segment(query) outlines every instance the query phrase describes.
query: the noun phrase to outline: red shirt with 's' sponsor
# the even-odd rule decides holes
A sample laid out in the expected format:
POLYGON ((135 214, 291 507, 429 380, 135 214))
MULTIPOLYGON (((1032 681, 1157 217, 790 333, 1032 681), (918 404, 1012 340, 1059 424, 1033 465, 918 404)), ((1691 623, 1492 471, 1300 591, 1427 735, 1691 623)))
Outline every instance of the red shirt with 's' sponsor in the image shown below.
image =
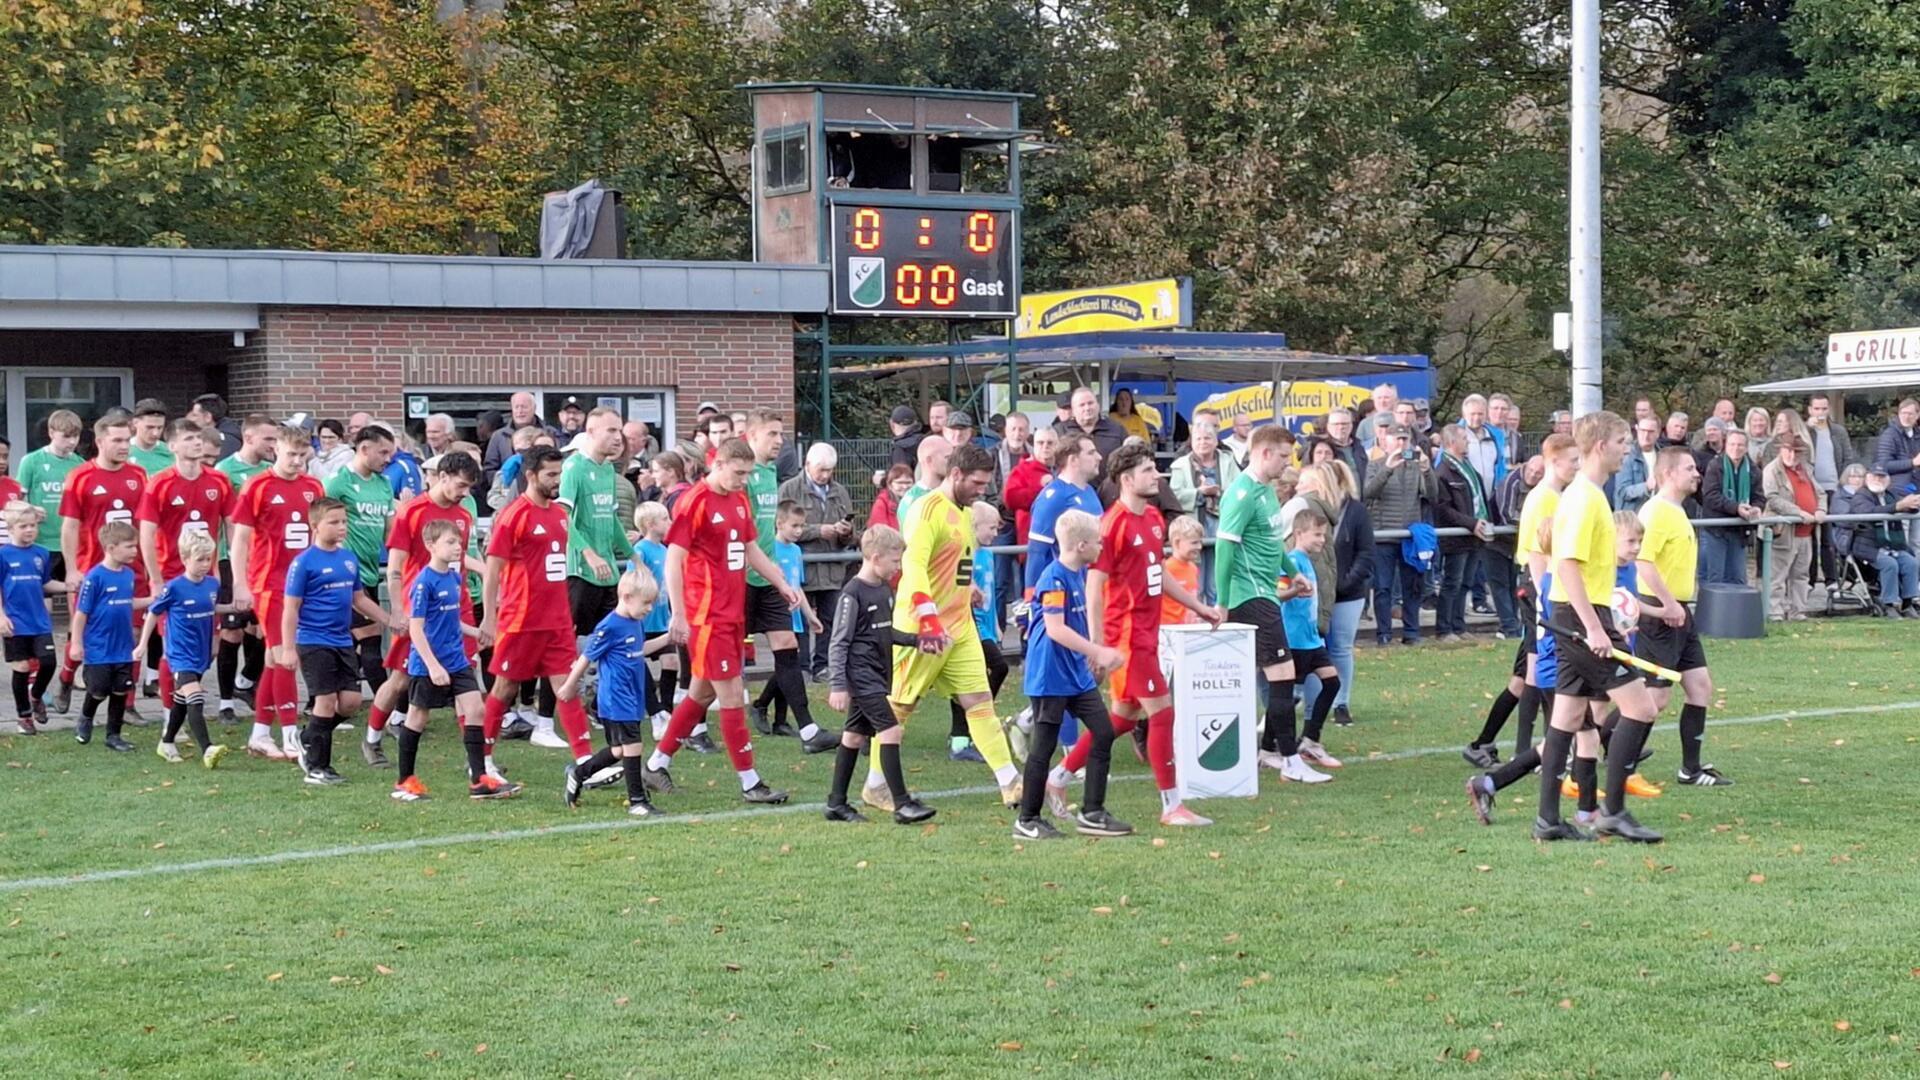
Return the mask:
POLYGON ((234 513, 234 524, 254 529, 248 554, 248 588, 255 593, 280 593, 284 587, 287 570, 298 555, 312 545, 310 503, 325 496, 320 480, 304 473, 289 481, 268 470, 252 478, 241 492, 234 513))
POLYGON ((205 468, 192 480, 183 477, 176 467, 170 467, 152 476, 136 511, 136 521, 154 523, 156 527, 155 545, 163 581, 170 581, 184 572, 179 543, 188 535, 196 532, 208 535, 217 542, 233 501, 231 480, 217 469, 205 468))
POLYGON ((754 521, 744 490, 722 495, 702 480, 679 499, 667 538, 667 545, 680 547, 688 552, 684 566, 683 595, 688 623, 694 626, 710 623, 737 625, 745 623, 745 548, 756 540, 754 521))
MULTIPOLYGON (((79 521, 79 539, 76 552, 77 562, 69 571, 83 576, 102 560, 103 554, 99 540, 99 530, 105 524, 117 521, 132 524, 147 481, 145 470, 129 462, 116 469, 103 468, 95 461, 87 461, 68 474, 60 506, 60 516, 79 521)), ((145 581, 144 568, 137 558, 133 564, 137 580, 145 581)))
POLYGON ((504 559, 498 586, 498 630, 501 634, 528 631, 571 631, 572 623, 567 584, 568 517, 566 508, 552 500, 543 509, 524 495, 513 500, 494 519, 486 550, 487 556, 504 559))

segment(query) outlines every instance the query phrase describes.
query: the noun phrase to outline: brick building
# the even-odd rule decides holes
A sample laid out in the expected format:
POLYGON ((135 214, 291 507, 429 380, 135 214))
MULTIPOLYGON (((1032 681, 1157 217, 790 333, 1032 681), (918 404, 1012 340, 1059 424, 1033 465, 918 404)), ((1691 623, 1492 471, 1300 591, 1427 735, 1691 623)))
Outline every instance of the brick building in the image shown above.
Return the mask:
POLYGON ((418 428, 428 413, 447 412, 466 430, 481 410, 505 408, 513 391, 531 390, 550 419, 566 395, 607 404, 673 437, 706 399, 737 407, 767 403, 792 413, 794 318, 826 311, 829 284, 826 267, 720 263, 419 257, 398 255, 0 246, 0 426, 21 453, 44 442, 44 415, 64 406, 87 416, 152 395, 181 412, 195 395, 211 391, 227 397, 232 411, 341 417, 359 409, 418 428))

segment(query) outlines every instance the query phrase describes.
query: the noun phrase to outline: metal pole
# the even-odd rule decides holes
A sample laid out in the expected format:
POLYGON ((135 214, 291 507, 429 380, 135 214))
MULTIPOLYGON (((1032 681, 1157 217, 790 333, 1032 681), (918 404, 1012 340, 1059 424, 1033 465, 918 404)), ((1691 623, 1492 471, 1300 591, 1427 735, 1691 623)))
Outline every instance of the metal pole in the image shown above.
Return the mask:
POLYGON ((1571 314, 1573 322, 1571 408, 1575 417, 1597 411, 1602 407, 1601 194, 1600 14, 1598 0, 1573 0, 1571 27, 1570 136, 1571 162, 1569 185, 1571 314))
POLYGON ((831 405, 831 340, 829 318, 823 315, 818 330, 819 368, 819 411, 823 440, 831 441, 833 437, 833 425, 831 405))

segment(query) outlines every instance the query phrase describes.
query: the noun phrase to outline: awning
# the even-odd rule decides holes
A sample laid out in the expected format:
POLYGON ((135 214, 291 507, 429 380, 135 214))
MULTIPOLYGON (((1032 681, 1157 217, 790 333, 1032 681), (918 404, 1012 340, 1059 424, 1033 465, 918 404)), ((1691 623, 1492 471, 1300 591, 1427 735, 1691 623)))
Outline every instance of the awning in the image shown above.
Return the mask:
POLYGON ((1846 391, 1891 391, 1920 387, 1920 368, 1915 370, 1866 372, 1842 374, 1829 374, 1743 386, 1743 392, 1762 394, 1795 394, 1846 391))
MULTIPOLYGON (((1076 367, 1099 367, 1111 381, 1147 381, 1171 377, 1206 382, 1267 381, 1278 370, 1284 380, 1305 380, 1424 371, 1428 365, 1422 356, 1336 355, 1289 348, 1285 334, 1157 330, 1115 330, 1063 335, 1019 343, 1012 351, 1023 378, 1070 377, 1076 367)), ((1005 368, 1010 348, 1004 338, 985 338, 941 346, 834 346, 835 356, 904 356, 908 359, 834 367, 833 378, 869 378, 952 364, 960 367, 1005 368)))

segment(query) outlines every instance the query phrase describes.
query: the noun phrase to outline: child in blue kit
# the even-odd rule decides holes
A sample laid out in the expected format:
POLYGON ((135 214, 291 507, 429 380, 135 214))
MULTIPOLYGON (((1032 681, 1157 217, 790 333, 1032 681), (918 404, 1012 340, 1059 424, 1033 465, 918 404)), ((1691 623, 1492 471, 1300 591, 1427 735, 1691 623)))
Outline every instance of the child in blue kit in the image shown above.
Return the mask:
POLYGON ((649 637, 645 623, 659 596, 658 583, 642 564, 629 568, 617 583, 617 607, 599 622, 556 694, 562 700, 573 700, 589 662, 597 664, 596 712, 605 733, 605 746, 591 757, 566 768, 563 791, 566 805, 574 809, 589 777, 617 763, 622 767, 627 789, 629 814, 640 818, 657 813, 648 796, 642 728, 646 713, 649 654, 668 647, 670 639, 663 635, 649 637))
MULTIPOLYGON (((1308 593, 1282 601, 1282 614, 1289 648, 1293 652, 1297 684, 1303 684, 1309 672, 1321 679, 1320 694, 1310 703, 1308 720, 1298 746, 1301 757, 1310 766, 1339 769, 1343 764, 1320 744, 1319 738, 1342 685, 1318 625, 1318 584, 1310 557, 1324 548, 1331 526, 1323 512, 1309 504, 1294 516, 1289 543, 1291 575, 1312 587, 1308 593)), ((1279 732, 1263 732, 1262 764, 1281 768, 1279 732)))
POLYGON ((75 604, 70 637, 70 659, 84 667, 85 702, 75 736, 77 743, 89 743, 100 703, 108 703, 108 728, 104 745, 114 752, 131 752, 135 747, 121 736, 134 675, 134 612, 145 609, 151 600, 137 595, 132 563, 139 555, 137 534, 131 522, 112 520, 99 529, 103 559, 83 578, 75 604))
MULTIPOLYGON (((984 605, 971 608, 987 671, 989 692, 995 699, 1009 672, 1009 667, 1000 648, 1001 629, 997 612, 997 558, 986 551, 999 531, 1001 520, 999 513, 989 501, 982 499, 968 508, 977 544, 973 565, 973 585, 976 591, 974 599, 984 605)), ((950 701, 949 759, 984 764, 985 758, 973 744, 964 711, 955 701, 950 701)))
POLYGON ((1130 835, 1132 828, 1106 811, 1103 804, 1109 775, 1113 731, 1108 711, 1097 690, 1096 670, 1104 675, 1124 660, 1118 651, 1089 638, 1084 572, 1101 550, 1100 522, 1086 511, 1068 510, 1053 525, 1057 559, 1037 577, 1032 603, 1042 617, 1033 620, 1024 666, 1024 687, 1033 704, 1033 735, 1024 770, 1024 786, 1014 837, 1031 840, 1058 838, 1061 834, 1040 813, 1053 756, 1059 742, 1062 718, 1071 711, 1094 742, 1086 765, 1082 805, 1075 819, 1076 830, 1085 835, 1111 837, 1130 835))
MULTIPOLYGON (((657 584, 664 582, 667 550, 665 540, 671 519, 667 508, 659 502, 645 502, 636 507, 634 516, 636 528, 642 537, 635 547, 635 563, 646 568, 657 584)), ((656 741, 663 735, 675 702, 679 673, 679 650, 663 646, 654 654, 659 676, 648 681, 649 697, 647 707, 656 741)), ((669 633, 672 610, 665 594, 658 596, 644 619, 643 626, 650 640, 669 633)))
POLYGON ((463 571, 464 546, 458 526, 445 519, 430 521, 421 531, 431 562, 418 573, 408 598, 410 652, 405 666, 409 677, 407 718, 399 733, 398 781, 390 796, 405 803, 426 799, 429 793, 416 773, 418 746, 432 709, 454 706, 461 722, 468 763, 471 799, 504 799, 517 794, 523 786, 488 774, 485 761, 484 700, 472 665, 465 652, 463 638, 478 631, 461 619, 462 598, 467 586, 463 571))
POLYGON ((333 731, 359 707, 360 665, 353 632, 355 614, 380 624, 389 621, 386 612, 360 587, 361 567, 356 554, 347 546, 347 508, 343 501, 323 496, 309 507, 311 545, 297 557, 287 571, 280 665, 287 668, 297 663, 311 700, 308 721, 300 735, 296 758, 306 783, 324 787, 346 782, 332 767, 333 731))
POLYGON ((213 646, 216 616, 232 612, 232 605, 218 602, 220 582, 212 572, 217 548, 209 533, 198 531, 184 534, 179 545, 183 574, 165 583, 150 605, 135 655, 144 655, 148 640, 157 632, 164 615, 163 653, 173 677, 173 692, 162 739, 156 744, 156 755, 173 764, 183 760, 176 743, 182 726, 189 727, 205 768, 214 769, 228 752, 227 746, 212 742, 204 719, 205 695, 201 680, 214 661, 213 646))
POLYGON ((53 555, 36 542, 45 511, 26 502, 15 502, 6 509, 4 519, 10 537, 0 548, 0 638, 4 638, 4 658, 12 673, 12 683, 19 733, 32 736, 46 720, 44 696, 57 668, 46 596, 65 592, 65 586, 52 577, 53 555))

